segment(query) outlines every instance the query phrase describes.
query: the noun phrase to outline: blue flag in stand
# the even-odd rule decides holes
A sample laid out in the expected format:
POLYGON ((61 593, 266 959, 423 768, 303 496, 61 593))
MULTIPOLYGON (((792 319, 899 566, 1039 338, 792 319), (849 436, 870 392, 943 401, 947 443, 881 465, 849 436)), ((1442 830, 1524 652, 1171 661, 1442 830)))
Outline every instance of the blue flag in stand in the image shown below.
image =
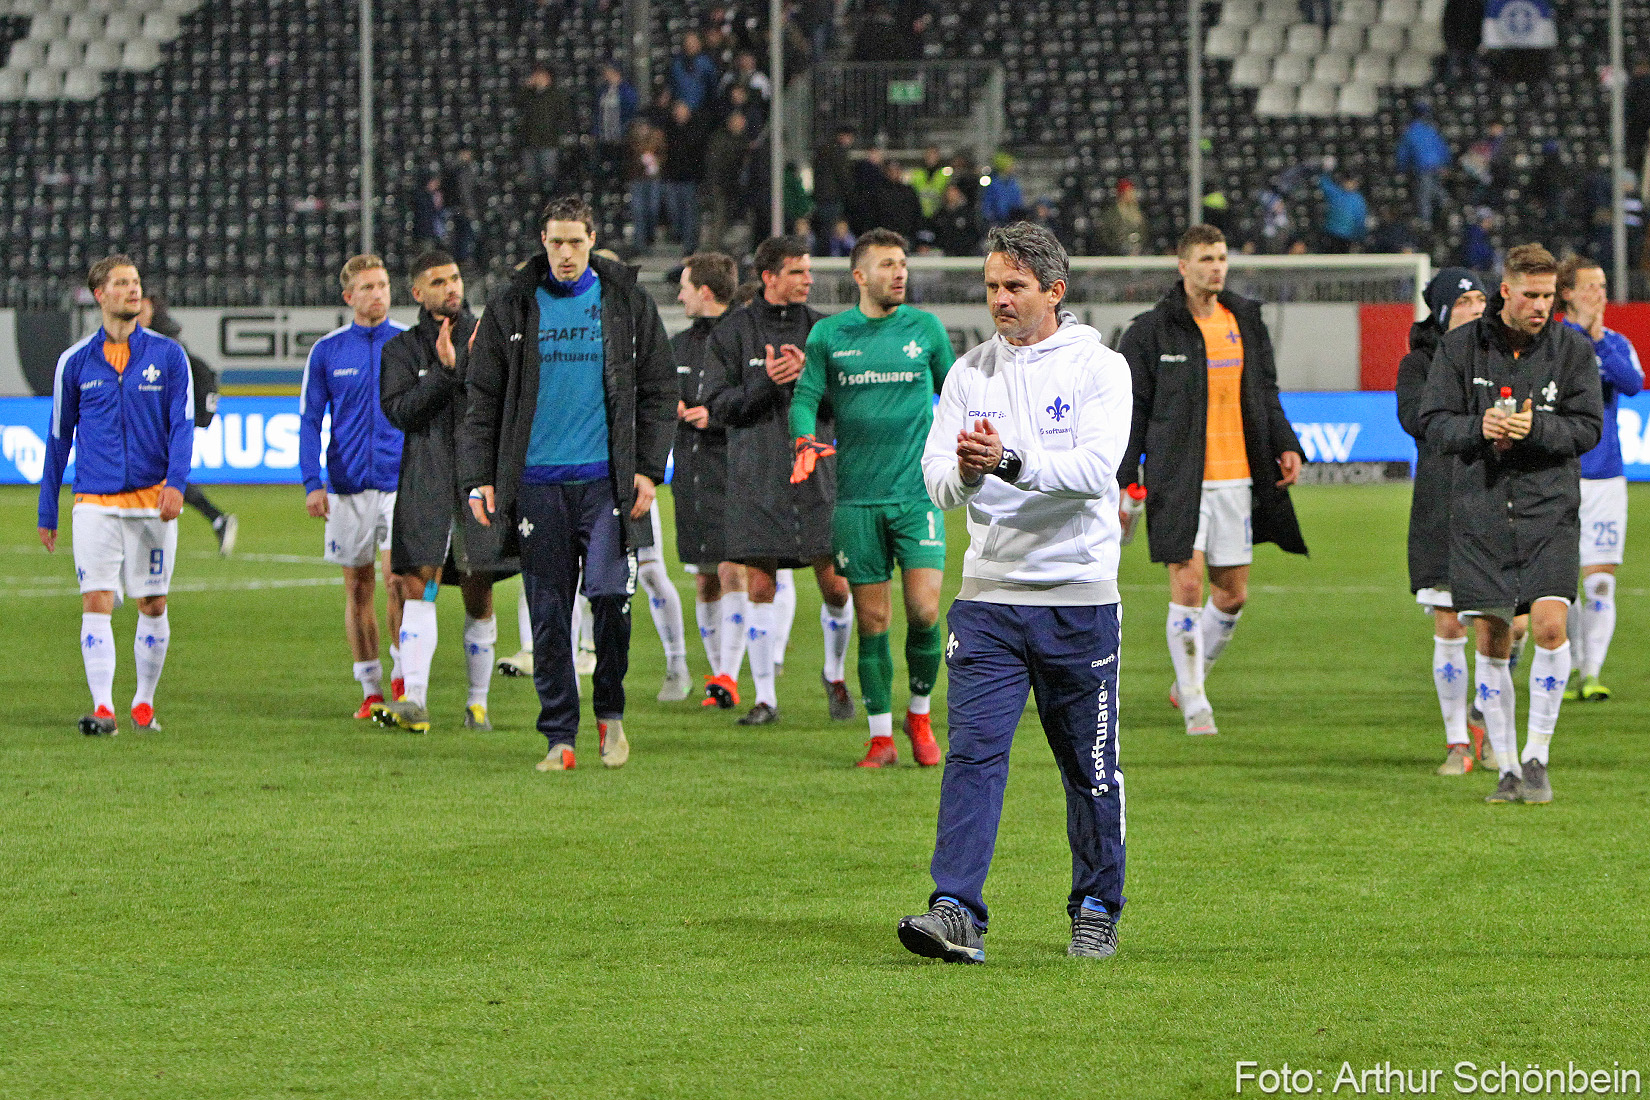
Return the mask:
POLYGON ((1482 35, 1482 46, 1487 49, 1548 49, 1557 47, 1557 37, 1553 3, 1549 0, 1487 0, 1482 35))

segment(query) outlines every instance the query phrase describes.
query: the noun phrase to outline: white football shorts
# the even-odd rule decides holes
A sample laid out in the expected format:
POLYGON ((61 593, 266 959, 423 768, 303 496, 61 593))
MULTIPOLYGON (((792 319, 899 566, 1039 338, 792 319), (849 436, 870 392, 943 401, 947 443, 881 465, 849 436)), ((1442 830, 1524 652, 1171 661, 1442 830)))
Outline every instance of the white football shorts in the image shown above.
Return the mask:
POLYGON ((1253 558, 1251 525, 1252 491, 1248 484, 1205 487, 1202 491, 1197 532, 1194 541, 1194 550, 1203 551, 1208 566, 1223 567, 1251 564, 1253 558))
POLYGON ((141 598, 168 594, 177 549, 177 520, 163 521, 156 515, 124 516, 97 504, 75 504, 72 514, 73 555, 81 592, 112 591, 122 598, 141 598))
POLYGON ((1437 608, 1448 609, 1453 609, 1452 595, 1448 588, 1423 588, 1416 593, 1416 602, 1427 609, 1437 608))
POLYGON ((373 563, 376 553, 390 549, 394 506, 396 495, 394 491, 364 490, 358 493, 343 495, 328 493, 329 513, 325 526, 325 560, 346 567, 361 567, 373 563))
POLYGON ((1628 504, 1627 483, 1625 476, 1603 479, 1580 479, 1580 563, 1583 567, 1608 564, 1619 565, 1623 563, 1628 504))

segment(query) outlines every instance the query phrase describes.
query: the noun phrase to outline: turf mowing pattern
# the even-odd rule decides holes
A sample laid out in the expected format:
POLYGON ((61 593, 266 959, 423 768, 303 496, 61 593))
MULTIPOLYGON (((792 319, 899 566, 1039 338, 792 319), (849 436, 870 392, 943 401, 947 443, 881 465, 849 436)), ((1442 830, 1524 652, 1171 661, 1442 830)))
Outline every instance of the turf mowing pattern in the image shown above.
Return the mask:
MULTIPOLYGON (((1454 1095, 1454 1063, 1650 1068, 1650 657, 1650 492, 1635 486, 1606 704, 1565 704, 1552 752, 1553 805, 1484 805, 1495 776, 1434 777, 1444 746, 1430 674, 1430 623, 1408 597, 1403 558, 1407 486, 1297 489, 1311 560, 1259 550, 1248 610, 1209 684, 1221 735, 1190 739, 1166 702, 1165 579, 1141 542, 1125 550, 1121 755, 1127 778, 1129 865, 1120 955, 1105 962, 1066 959, 1069 865, 1060 782, 1032 709, 1021 727, 988 897, 994 916, 983 968, 926 963, 899 947, 894 922, 925 907, 940 769, 917 770, 902 737, 900 769, 860 771, 864 721, 831 724, 819 684, 818 591, 804 575, 777 726, 746 731, 725 711, 654 701, 664 663, 645 607, 636 607, 629 708, 630 765, 604 771, 587 711, 574 773, 541 775, 530 682, 494 678, 491 733, 463 731, 462 610, 456 592, 442 595, 429 736, 391 733, 348 717, 360 701, 343 640, 339 570, 319 562, 321 531, 294 488, 213 488, 212 497, 241 518, 239 555, 223 561, 198 515, 184 516, 157 736, 130 730, 132 606, 116 611, 118 738, 86 739, 73 726, 87 707, 69 541, 51 558, 35 544, 33 490, 0 489, 5 610, 0 642, 0 1097, 1193 1097, 1233 1095, 1236 1061, 1321 1070, 1325 1096, 1342 1064, 1444 1069, 1439 1092, 1454 1095)), ((515 583, 500 588, 500 656, 514 652, 515 583)), ((966 536, 954 512, 946 602, 954 595, 966 536)), ((904 707, 903 626, 895 625, 896 708, 904 707)), ((693 589, 671 560, 691 632, 693 589)), ((689 664, 703 675, 703 648, 690 637, 689 664)), ((943 675, 934 724, 944 742, 943 675)))

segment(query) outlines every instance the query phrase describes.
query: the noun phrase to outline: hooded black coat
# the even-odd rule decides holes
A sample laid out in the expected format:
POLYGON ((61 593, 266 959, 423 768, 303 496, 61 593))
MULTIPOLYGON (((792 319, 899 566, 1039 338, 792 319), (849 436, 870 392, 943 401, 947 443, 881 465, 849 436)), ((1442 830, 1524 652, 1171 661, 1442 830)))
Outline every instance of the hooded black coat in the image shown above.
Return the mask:
POLYGON ((1597 444, 1602 431, 1602 395, 1594 348, 1583 334, 1551 321, 1515 357, 1510 332, 1499 316, 1504 303, 1497 294, 1481 319, 1461 326, 1444 336, 1431 366, 1420 413, 1428 444, 1451 456, 1449 585, 1455 610, 1522 612, 1540 596, 1574 597, 1579 575, 1579 456, 1597 444), (1534 414, 1530 435, 1502 453, 1483 437, 1481 421, 1507 386, 1518 408, 1532 399, 1534 414))
MULTIPOLYGON (((1204 339, 1190 311, 1183 285, 1178 282, 1153 309, 1136 317, 1118 345, 1131 367, 1134 409, 1129 444, 1118 472, 1119 485, 1141 484, 1148 490, 1145 507, 1151 561, 1180 564, 1191 559, 1199 521, 1207 428, 1208 372, 1204 339)), ((1272 344, 1258 303, 1224 290, 1216 300, 1235 316, 1244 348, 1240 395, 1247 458, 1252 476, 1252 542, 1271 542, 1290 553, 1308 553, 1287 490, 1276 486, 1279 458, 1286 452, 1304 453, 1280 402, 1272 344)))
MULTIPOLYGON (((516 502, 536 410, 539 384, 539 310, 536 293, 548 273, 548 260, 541 252, 519 270, 511 282, 493 293, 478 328, 465 375, 467 406, 457 430, 457 458, 460 488, 466 491, 482 485, 493 485, 495 497, 494 525, 502 525, 501 555, 519 555, 516 502)), ((676 421, 677 384, 668 337, 651 296, 638 285, 634 273, 626 266, 595 255, 590 260, 601 282, 601 318, 604 355, 603 379, 608 427, 610 477, 613 497, 623 515, 626 547, 634 549, 651 545, 651 520, 645 513, 638 521, 629 514, 637 499, 633 475, 644 474, 656 484, 663 484, 676 421)))
MULTIPOLYGON (((726 561, 778 560, 780 567, 801 567, 832 553, 832 517, 835 500, 835 457, 821 458, 812 476, 797 486, 789 482, 795 451, 787 417, 795 382, 777 385, 765 373, 765 345, 805 347, 809 331, 823 315, 805 305, 774 306, 760 295, 748 305, 727 314, 710 334, 706 372, 714 381, 708 405, 713 420, 726 425, 728 444, 727 484, 738 493, 724 525, 726 561)), ((817 433, 821 439, 834 438, 834 425, 823 407, 817 433)))
POLYGON ((468 341, 478 322, 467 308, 453 321, 452 337, 456 358, 454 369, 443 367, 435 347, 442 321, 422 308, 416 325, 387 341, 381 355, 380 398, 387 420, 403 433, 404 440, 392 529, 391 566, 395 573, 409 573, 421 566, 443 566, 450 558, 459 569, 468 569, 471 560, 488 563, 489 571, 502 575, 516 572, 519 565, 499 554, 499 527, 484 528, 474 520, 459 488, 455 455, 455 431, 465 405, 464 377, 468 358, 468 341), (456 520, 459 524, 461 544, 449 547, 449 535, 456 520))
MULTIPOLYGON (((723 424, 713 417, 704 429, 698 429, 684 421, 677 423, 672 486, 678 558, 683 562, 709 568, 726 559, 724 548, 725 497, 727 481, 727 437, 723 424)), ((671 339, 682 403, 689 409, 707 405, 709 392, 722 383, 708 355, 709 337, 722 319, 701 317, 671 339)))
POLYGON ((1447 589, 1449 585, 1449 499, 1453 474, 1453 458, 1427 441, 1420 414, 1429 372, 1442 334, 1430 318, 1413 324, 1409 336, 1409 351, 1401 361, 1395 385, 1398 418, 1403 429, 1416 440, 1418 456, 1414 475, 1408 533, 1407 554, 1411 593, 1416 593, 1425 588, 1447 589))

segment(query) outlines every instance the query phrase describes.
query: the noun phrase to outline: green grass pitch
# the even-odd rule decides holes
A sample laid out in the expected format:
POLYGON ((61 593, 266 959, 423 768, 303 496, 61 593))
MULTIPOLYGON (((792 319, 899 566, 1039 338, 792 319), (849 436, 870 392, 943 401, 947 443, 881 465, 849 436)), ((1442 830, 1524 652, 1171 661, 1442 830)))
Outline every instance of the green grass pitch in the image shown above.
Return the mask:
MULTIPOLYGON (((1607 704, 1565 704, 1553 750, 1553 805, 1484 805, 1494 776, 1434 777, 1443 744, 1429 668, 1429 624, 1406 593, 1403 548, 1407 486, 1297 489, 1311 560, 1260 550, 1249 610, 1209 685, 1222 734, 1190 740, 1166 702, 1165 579, 1140 544, 1126 550, 1121 753, 1128 780, 1129 899, 1118 958, 1099 964, 1064 957, 1069 866, 1059 781, 1032 711, 1021 729, 989 893, 994 909, 985 967, 947 967, 910 957, 893 936, 896 919, 925 905, 939 770, 856 771, 864 725, 829 723, 818 681, 817 591, 804 579, 778 726, 749 733, 726 712, 653 702, 663 662, 646 610, 637 608, 627 724, 634 756, 616 773, 600 768, 588 715, 575 773, 541 775, 530 683, 495 679, 492 734, 462 731, 461 605, 443 595, 430 736, 395 735, 349 719, 359 700, 343 639, 337 570, 318 561, 321 534, 294 488, 211 490, 241 517, 241 554, 221 561, 203 520, 185 516, 171 612, 174 633, 153 737, 130 732, 132 607, 117 612, 119 737, 88 740, 72 724, 86 708, 71 558, 37 547, 33 490, 0 490, 5 584, 0 683, 0 1098, 1206 1097, 1234 1095, 1236 1061, 1321 1070, 1325 1096, 1341 1064, 1444 1068, 1438 1091, 1451 1095, 1455 1062, 1632 1067, 1650 1074, 1650 740, 1650 491, 1636 487, 1607 704)), ((503 588, 500 654, 514 651, 514 586, 503 588)), ((949 601, 967 538, 953 513, 949 601)), ((692 630, 692 587, 673 565, 692 630)))

